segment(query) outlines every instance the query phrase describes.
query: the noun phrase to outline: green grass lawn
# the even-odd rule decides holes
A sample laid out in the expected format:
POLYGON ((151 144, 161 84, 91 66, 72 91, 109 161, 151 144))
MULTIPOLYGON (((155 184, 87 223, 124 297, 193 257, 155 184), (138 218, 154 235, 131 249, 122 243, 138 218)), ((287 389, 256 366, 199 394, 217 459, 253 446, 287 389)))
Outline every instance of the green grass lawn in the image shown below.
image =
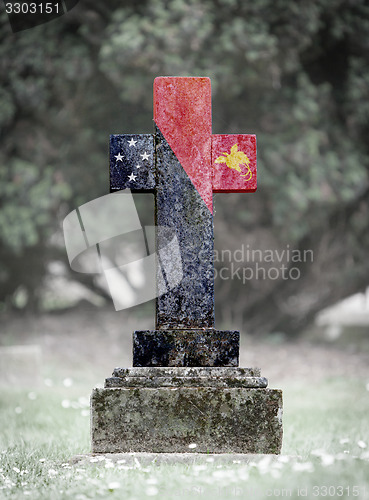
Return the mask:
POLYGON ((94 458, 72 465, 70 460, 74 455, 90 453, 88 401, 90 386, 48 387, 35 391, 2 390, 0 394, 0 498, 67 499, 81 500, 90 498, 115 499, 137 499, 153 497, 164 499, 188 498, 215 499, 249 498, 254 499, 281 497, 296 498, 369 498, 369 393, 364 380, 341 378, 328 379, 312 385, 305 381, 282 385, 284 392, 284 442, 282 454, 278 459, 271 457, 257 457, 248 464, 233 462, 232 456, 228 464, 220 463, 216 458, 204 456, 201 460, 195 459, 192 465, 175 465, 133 462, 112 462, 109 458, 98 461, 94 458))

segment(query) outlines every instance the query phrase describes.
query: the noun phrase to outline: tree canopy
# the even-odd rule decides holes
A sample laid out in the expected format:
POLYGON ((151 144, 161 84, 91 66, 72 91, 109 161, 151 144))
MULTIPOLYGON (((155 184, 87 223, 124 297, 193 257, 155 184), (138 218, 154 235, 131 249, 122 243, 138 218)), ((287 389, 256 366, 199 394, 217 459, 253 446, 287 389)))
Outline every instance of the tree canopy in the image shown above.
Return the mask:
MULTIPOLYGON (((311 0, 304 2, 265 0, 247 2, 240 0, 194 0, 108 1, 101 3, 85 0, 64 16, 52 22, 12 35, 5 13, 0 16, 0 134, 0 301, 9 307, 19 286, 28 291, 28 307, 37 309, 39 293, 50 262, 66 259, 60 241, 60 222, 74 207, 108 192, 108 136, 112 133, 143 133, 152 131, 152 82, 157 75, 210 76, 213 83, 213 133, 256 133, 258 141, 259 188, 255 195, 216 195, 216 248, 236 250, 242 247, 251 250, 312 250, 313 260, 291 262, 285 253, 281 262, 240 262, 236 266, 251 268, 247 279, 216 280, 218 321, 229 327, 234 322, 251 333, 261 331, 283 331, 292 334, 305 327, 319 309, 365 287, 369 281, 368 249, 369 245, 369 63, 369 8, 365 0, 311 0), (255 278, 257 263, 267 269, 283 264, 299 270, 299 279, 255 278)), ((223 260, 216 262, 218 270, 231 263, 223 260)))

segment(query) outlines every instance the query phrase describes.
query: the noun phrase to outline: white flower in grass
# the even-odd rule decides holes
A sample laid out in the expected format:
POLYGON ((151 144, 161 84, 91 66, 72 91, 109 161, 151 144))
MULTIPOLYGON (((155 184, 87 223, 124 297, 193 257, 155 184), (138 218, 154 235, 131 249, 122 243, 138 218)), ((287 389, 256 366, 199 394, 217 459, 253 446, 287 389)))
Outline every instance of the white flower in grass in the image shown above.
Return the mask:
POLYGON ((22 408, 18 406, 19 407, 16 407, 14 411, 15 411, 16 414, 21 414, 23 410, 22 409, 22 408))
POLYGON ((119 482, 115 481, 108 483, 108 487, 109 491, 113 491, 120 488, 121 486, 121 484, 119 482))
POLYGON ((114 463, 111 461, 106 461, 105 466, 105 468, 114 468, 114 463))
POLYGON ((212 457, 208 457, 206 460, 206 462, 210 463, 214 462, 214 458, 212 457))
POLYGON ((147 484, 152 485, 154 485, 158 483, 158 480, 154 477, 150 477, 146 480, 147 484))
POLYGON ((43 458, 39 459, 40 464, 41 463, 43 463, 47 460, 44 458, 43 458))
POLYGON ((272 457, 268 456, 264 456, 257 464, 257 467, 260 473, 263 474, 267 473, 269 471, 271 463, 272 457))
POLYGON ((54 477, 59 473, 54 469, 49 469, 48 472, 49 477, 54 477))
POLYGON ((302 462, 297 462, 292 465, 292 469, 297 472, 314 472, 314 467, 312 463, 310 462, 306 462, 300 463, 302 462))
POLYGON ((321 463, 324 467, 332 465, 335 461, 335 457, 333 455, 327 454, 325 454, 321 456, 321 463))
POLYGON ((367 445, 364 441, 360 440, 359 439, 358 443, 357 443, 360 448, 364 449, 368 446, 367 445))
POLYGON ((133 467, 130 467, 126 465, 119 465, 117 466, 118 470, 133 470, 133 467))
POLYGON ((246 467, 242 467, 244 468, 239 469, 238 474, 239 479, 242 481, 247 481, 249 478, 249 472, 247 468, 246 467))
POLYGON ((61 406, 64 408, 69 408, 71 406, 71 402, 68 400, 66 399, 61 402, 61 406))
POLYGON ((32 494, 31 493, 31 492, 27 490, 26 490, 22 492, 24 493, 23 494, 27 496, 32 494))
POLYGON ((227 476, 227 471, 225 470, 220 470, 220 469, 212 472, 212 476, 213 478, 222 479, 226 476, 227 476))
POLYGON ((146 495, 149 496, 156 496, 159 492, 159 490, 154 486, 150 486, 150 487, 146 489, 146 495))
POLYGON ((78 398, 78 401, 81 407, 88 407, 90 406, 90 402, 88 397, 85 397, 83 396, 78 398))
POLYGON ((81 410, 81 416, 86 417, 88 417, 90 415, 90 411, 86 409, 82 409, 84 410, 81 410))
POLYGON ((3 486, 7 488, 11 488, 16 485, 15 484, 15 483, 10 480, 10 478, 6 477, 5 477, 3 481, 4 481, 4 485, 6 486, 3 486))
POLYGON ((281 470, 283 467, 284 466, 283 463, 276 461, 272 464, 273 469, 281 470))
POLYGON ((91 459, 90 457, 90 462, 93 463, 99 462, 100 461, 100 457, 92 457, 91 459))
POLYGON ((207 470, 207 465, 203 464, 196 464, 194 465, 193 466, 193 470, 197 472, 207 470))
POLYGON ((15 467, 13 467, 13 471, 17 472, 15 473, 20 473, 21 472, 19 468, 15 467))
POLYGON ((194 449, 198 446, 197 445, 196 443, 192 443, 188 445, 188 448, 190 449, 194 449))
POLYGON ((326 454, 325 450, 321 449, 316 449, 311 452, 311 455, 318 456, 322 456, 326 454))
POLYGON ((126 463, 126 460, 125 459, 121 459, 117 461, 117 464, 122 464, 126 463))
POLYGON ((270 473, 273 478, 275 479, 279 479, 281 476, 281 472, 279 470, 275 469, 271 469, 270 473))
POLYGON ((73 380, 70 378, 68 377, 63 380, 63 385, 66 387, 71 387, 73 384, 73 380))
POLYGON ((344 444, 348 444, 350 440, 348 439, 350 438, 341 438, 339 441, 339 443, 343 445, 344 444))
POLYGON ((335 455, 335 459, 340 461, 341 460, 346 460, 347 458, 347 454, 346 456, 345 452, 341 453, 337 453, 339 454, 335 455))

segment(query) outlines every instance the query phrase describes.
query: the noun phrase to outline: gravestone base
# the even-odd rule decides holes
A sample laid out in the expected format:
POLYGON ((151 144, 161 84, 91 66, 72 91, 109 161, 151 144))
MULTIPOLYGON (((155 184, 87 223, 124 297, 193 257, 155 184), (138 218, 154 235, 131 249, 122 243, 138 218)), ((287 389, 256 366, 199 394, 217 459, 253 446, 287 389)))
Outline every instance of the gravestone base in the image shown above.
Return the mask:
POLYGON ((208 366, 239 366, 239 343, 240 335, 238 331, 218 330, 211 328, 170 329, 135 331, 133 335, 133 367, 167 366, 178 367, 191 366, 195 367, 208 366))
POLYGON ((91 398, 91 432, 93 453, 114 453, 137 452, 162 453, 229 453, 276 454, 280 453, 282 442, 282 391, 266 388, 267 382, 258 369, 229 367, 158 367, 115 369, 112 377, 107 379, 104 388, 94 389, 91 398))

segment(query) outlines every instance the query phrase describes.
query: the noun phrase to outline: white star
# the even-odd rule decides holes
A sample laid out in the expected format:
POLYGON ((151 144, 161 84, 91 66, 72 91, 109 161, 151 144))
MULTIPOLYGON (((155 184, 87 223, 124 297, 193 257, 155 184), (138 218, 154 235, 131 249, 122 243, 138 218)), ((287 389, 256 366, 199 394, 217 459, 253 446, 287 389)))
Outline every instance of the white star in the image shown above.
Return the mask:
POLYGON ((135 181, 137 176, 132 173, 128 178, 129 181, 135 181))
POLYGON ((149 156, 145 150, 145 153, 140 155, 141 156, 143 160, 148 160, 149 158, 149 156))
POLYGON ((133 138, 129 141, 128 142, 129 146, 131 147, 136 145, 137 141, 136 142, 133 138))
POLYGON ((141 168, 141 165, 137 164, 136 167, 137 169, 141 168))
POLYGON ((118 153, 118 155, 115 155, 116 161, 122 161, 124 157, 124 156, 121 155, 121 153, 118 153))

